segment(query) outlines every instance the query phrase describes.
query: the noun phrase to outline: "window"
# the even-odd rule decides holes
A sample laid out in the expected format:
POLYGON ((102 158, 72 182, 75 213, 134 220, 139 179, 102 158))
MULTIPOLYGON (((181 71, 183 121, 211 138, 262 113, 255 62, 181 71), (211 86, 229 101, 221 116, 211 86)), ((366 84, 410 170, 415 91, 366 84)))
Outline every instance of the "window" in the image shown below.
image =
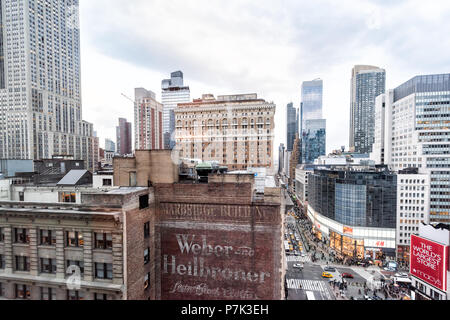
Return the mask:
POLYGON ((139 209, 141 209, 148 208, 149 206, 149 195, 147 194, 145 195, 143 195, 139 197, 139 209))
POLYGON ((15 284, 15 295, 16 299, 30 299, 30 289, 28 285, 15 284))
POLYGON ((84 293, 82 291, 72 290, 67 290, 67 300, 84 300, 84 293))
POLYGON ((56 237, 54 232, 51 231, 53 230, 40 230, 40 245, 43 245, 52 246, 56 244, 56 237))
POLYGON ((103 186, 112 186, 112 179, 103 179, 103 186))
MULTIPOLYGON (((84 262, 82 261, 67 260, 67 268, 71 267, 71 266, 75 266, 79 268, 80 274, 80 275, 84 275, 84 262)), ((72 270, 72 274, 74 274, 76 268, 72 267, 71 269, 72 270)))
POLYGON ((111 280, 113 278, 112 269, 112 264, 104 263, 95 263, 95 278, 100 279, 107 279, 111 280))
POLYGON ((83 236, 82 232, 74 231, 66 231, 66 246, 69 247, 82 247, 84 244, 83 236))
POLYGON ((28 244, 30 240, 29 238, 29 234, 28 229, 22 228, 14 228, 15 239, 15 243, 23 243, 28 244))
POLYGON ((76 201, 76 195, 75 193, 71 193, 61 192, 60 195, 60 202, 67 203, 75 203, 76 201))
POLYGON ((26 271, 26 272, 30 271, 30 265, 28 257, 24 256, 15 256, 15 270, 18 271, 26 271))
POLYGON ((54 274, 56 273, 56 263, 55 259, 40 258, 41 269, 41 273, 54 274))
POLYGON ((108 295, 106 294, 98 293, 94 293, 94 300, 109 300, 108 297, 108 295))
POLYGON ((4 237, 5 239, 4 232, 4 228, 0 228, 0 242, 4 242, 4 237))
POLYGON ((41 287, 41 300, 56 300, 56 290, 52 288, 41 287))
POLYGON ((108 233, 95 233, 95 248, 98 249, 112 249, 112 234, 108 233))
POLYGON ((150 273, 148 273, 145 275, 144 290, 145 290, 149 287, 150 281, 150 273))
POLYGON ((150 222, 146 222, 144 225, 144 238, 148 238, 150 235, 150 222))
POLYGON ((4 269, 5 267, 5 256, 1 254, 0 255, 0 269, 4 269))
POLYGON ((148 248, 144 250, 144 265, 148 263, 149 263, 150 259, 149 250, 149 248, 148 248))

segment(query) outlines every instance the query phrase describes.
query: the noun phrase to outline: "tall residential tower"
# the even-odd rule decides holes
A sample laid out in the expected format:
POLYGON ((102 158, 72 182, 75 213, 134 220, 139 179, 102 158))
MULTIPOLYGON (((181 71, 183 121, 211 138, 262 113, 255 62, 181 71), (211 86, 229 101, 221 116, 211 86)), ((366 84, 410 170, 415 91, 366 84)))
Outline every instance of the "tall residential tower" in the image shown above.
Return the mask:
POLYGON ((357 65, 352 69, 351 90, 351 103, 350 126, 350 150, 358 153, 367 154, 372 152, 372 146, 374 142, 375 104, 376 97, 385 92, 385 86, 386 74, 385 70, 374 66, 364 65, 357 65))
POLYGON ((127 119, 121 118, 119 118, 119 126, 116 127, 116 131, 117 153, 118 154, 122 156, 124 155, 128 155, 132 154, 132 127, 130 122, 127 122, 127 119))

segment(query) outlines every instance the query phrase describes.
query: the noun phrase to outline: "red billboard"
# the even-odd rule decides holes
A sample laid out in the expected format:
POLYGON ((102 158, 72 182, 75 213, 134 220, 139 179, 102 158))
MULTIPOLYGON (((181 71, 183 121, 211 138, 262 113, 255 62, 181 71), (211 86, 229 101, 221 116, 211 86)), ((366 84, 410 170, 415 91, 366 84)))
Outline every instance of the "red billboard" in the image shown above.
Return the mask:
POLYGON ((447 246, 413 235, 411 236, 410 263, 410 273, 419 279, 437 288, 442 291, 446 291, 447 287, 448 253, 449 251, 447 246))

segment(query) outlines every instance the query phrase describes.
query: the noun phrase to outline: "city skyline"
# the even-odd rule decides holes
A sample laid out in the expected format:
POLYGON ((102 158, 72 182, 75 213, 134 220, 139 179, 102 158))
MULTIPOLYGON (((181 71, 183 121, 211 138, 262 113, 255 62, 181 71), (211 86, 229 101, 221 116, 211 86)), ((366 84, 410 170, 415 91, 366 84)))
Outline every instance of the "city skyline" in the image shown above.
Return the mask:
POLYGON ((157 101, 161 100, 159 90, 162 79, 175 70, 182 70, 191 89, 191 99, 201 97, 202 93, 226 94, 257 92, 260 97, 277 104, 275 147, 284 141, 286 115, 282 107, 292 101, 299 106, 301 82, 319 77, 324 80, 324 118, 337 120, 328 123, 327 152, 349 143, 350 70, 357 64, 373 64, 387 70, 386 87, 395 87, 416 75, 448 72, 441 67, 450 64, 449 57, 438 52, 448 52, 450 48, 446 42, 439 40, 443 35, 449 4, 443 1, 424 4, 419 1, 404 1, 393 4, 382 1, 343 2, 338 5, 325 0, 321 4, 289 3, 271 8, 273 12, 269 12, 267 3, 250 3, 204 4, 201 11, 196 11, 197 5, 175 2, 168 4, 133 1, 132 5, 122 2, 89 1, 80 3, 83 101, 85 119, 94 123, 100 137, 114 136, 113 119, 109 114, 132 119, 133 104, 119 96, 122 92, 132 97, 134 88, 143 86, 157 93, 157 101), (225 18, 227 12, 240 12, 233 19, 234 27, 230 27, 225 18), (408 37, 411 22, 420 24, 421 28, 415 28, 415 37, 408 37), (196 29, 201 31, 205 41, 193 41, 196 29), (173 28, 157 16, 165 17, 170 11, 173 28), (123 75, 120 79, 111 75, 111 69, 123 75), (247 19, 253 20, 255 27, 249 28, 247 19), (436 48, 429 51, 414 49, 426 47, 436 48), (185 31, 183 36, 176 34, 181 27, 185 31), (274 27, 273 31, 263 32, 269 25, 274 27), (332 10, 320 10, 324 6, 332 6, 332 10), (317 31, 319 21, 327 21, 317 31), (223 51, 222 39, 226 39, 227 45, 223 51), (106 11, 100 16, 96 13, 101 9, 106 11), (266 18, 258 22, 258 14, 266 18), (151 33, 138 30, 158 30, 151 33), (139 19, 150 15, 153 19, 139 19), (403 12, 411 12, 407 18, 403 12), (127 33, 126 37, 116 36, 127 33), (294 10, 300 6, 303 10, 294 10))

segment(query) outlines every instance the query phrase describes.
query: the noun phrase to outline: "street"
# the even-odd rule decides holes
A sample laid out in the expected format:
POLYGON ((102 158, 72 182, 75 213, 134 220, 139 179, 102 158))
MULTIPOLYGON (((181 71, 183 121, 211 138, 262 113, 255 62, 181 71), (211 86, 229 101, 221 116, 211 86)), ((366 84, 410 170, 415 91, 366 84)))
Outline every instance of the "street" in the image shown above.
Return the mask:
POLYGON ((311 299, 320 300, 391 300, 400 296, 392 295, 393 286, 389 284, 394 272, 385 271, 376 266, 369 266, 365 267, 353 265, 344 265, 336 260, 322 243, 317 243, 311 233, 308 221, 302 212, 294 208, 286 213, 285 222, 285 239, 289 244, 289 249, 285 252, 286 266, 286 286, 287 300, 307 300, 311 299), (328 277, 324 277, 324 272, 329 273, 328 277))

